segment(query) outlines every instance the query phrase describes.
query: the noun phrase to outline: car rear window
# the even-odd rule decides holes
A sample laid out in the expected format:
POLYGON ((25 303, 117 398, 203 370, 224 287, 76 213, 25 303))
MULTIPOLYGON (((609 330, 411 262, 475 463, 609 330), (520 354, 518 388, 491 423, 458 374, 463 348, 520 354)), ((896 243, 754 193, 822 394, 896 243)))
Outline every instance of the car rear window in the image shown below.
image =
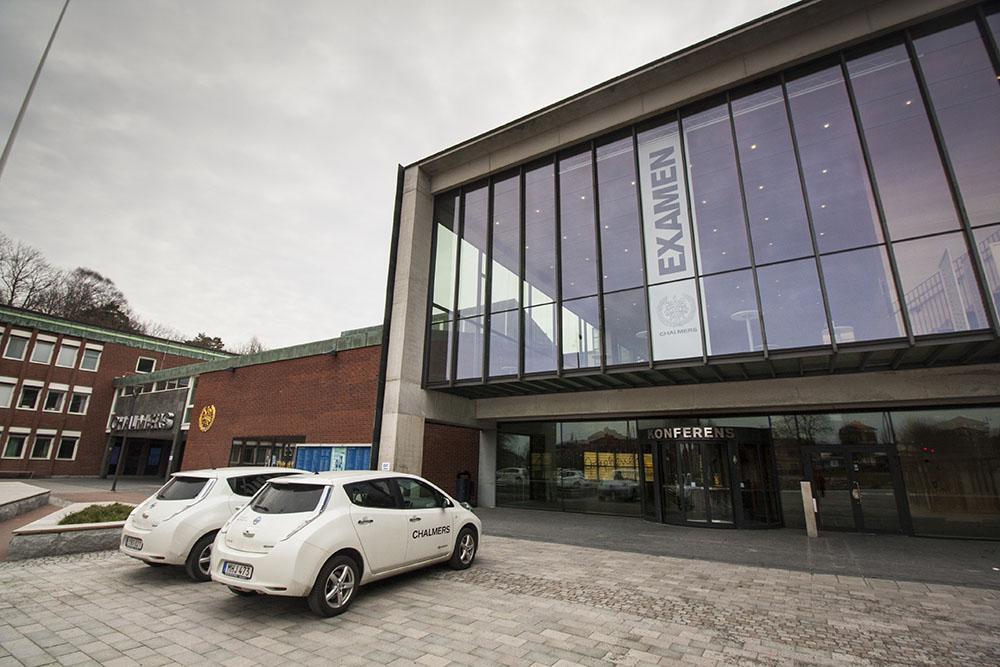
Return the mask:
POLYGON ((208 481, 208 478, 188 477, 179 477, 175 476, 165 485, 161 489, 157 495, 157 500, 187 500, 195 498, 202 490, 208 481))
POLYGON ((260 494, 252 506, 253 511, 266 514, 285 514, 307 512, 315 510, 323 494, 324 486, 303 484, 286 484, 270 483, 260 494))

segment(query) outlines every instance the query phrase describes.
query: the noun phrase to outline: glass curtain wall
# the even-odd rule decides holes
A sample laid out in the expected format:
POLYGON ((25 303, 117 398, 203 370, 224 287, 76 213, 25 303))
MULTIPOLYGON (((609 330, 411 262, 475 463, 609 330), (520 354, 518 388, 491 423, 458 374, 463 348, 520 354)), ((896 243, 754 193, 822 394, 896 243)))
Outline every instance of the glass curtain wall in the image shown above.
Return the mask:
POLYGON ((996 51, 997 9, 991 3, 816 61, 562 152, 553 157, 437 197, 427 379, 429 385, 536 374, 542 375, 799 349, 817 349, 996 328, 1000 282, 1000 55, 996 51))

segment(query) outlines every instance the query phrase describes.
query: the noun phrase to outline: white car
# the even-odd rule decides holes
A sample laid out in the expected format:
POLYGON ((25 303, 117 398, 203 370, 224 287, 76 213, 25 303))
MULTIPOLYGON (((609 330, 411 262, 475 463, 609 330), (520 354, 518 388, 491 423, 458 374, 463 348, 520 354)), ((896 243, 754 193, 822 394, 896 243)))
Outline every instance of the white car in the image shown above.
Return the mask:
POLYGON ((345 471, 300 475, 271 481, 220 530, 211 553, 211 577, 239 595, 260 594, 307 597, 310 608, 321 616, 333 616, 348 610, 361 585, 414 569, 445 562, 455 569, 465 569, 473 563, 481 536, 481 522, 469 509, 429 482, 414 475, 376 471, 345 471))
POLYGON ((174 473, 166 484, 132 511, 123 527, 120 551, 153 566, 166 565, 184 565, 189 576, 196 581, 210 581, 209 567, 211 548, 216 534, 234 512, 242 508, 270 478, 307 472, 302 470, 276 467, 238 467, 174 473))

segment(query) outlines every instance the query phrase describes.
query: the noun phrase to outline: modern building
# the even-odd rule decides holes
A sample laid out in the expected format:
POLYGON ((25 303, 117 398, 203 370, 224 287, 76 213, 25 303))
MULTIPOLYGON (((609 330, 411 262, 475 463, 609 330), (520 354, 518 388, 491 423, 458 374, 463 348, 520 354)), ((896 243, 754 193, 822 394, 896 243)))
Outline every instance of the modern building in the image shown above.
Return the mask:
POLYGON ((385 467, 420 473, 443 428, 477 430, 481 504, 630 515, 689 526, 751 528, 804 525, 800 480, 811 482, 821 528, 1000 538, 1000 12, 1000 4, 949 0, 805 0, 644 66, 400 169, 388 290, 385 390, 375 458, 385 467))
MULTIPOLYGON (((0 308, 0 476, 29 476, 98 475, 106 454, 108 414, 115 394, 114 378, 128 374, 140 376, 162 369, 186 365, 196 361, 225 358, 231 355, 153 337, 124 333, 9 307, 0 308)), ((126 469, 127 474, 164 474, 169 451, 166 447, 147 446, 133 450, 126 469)))

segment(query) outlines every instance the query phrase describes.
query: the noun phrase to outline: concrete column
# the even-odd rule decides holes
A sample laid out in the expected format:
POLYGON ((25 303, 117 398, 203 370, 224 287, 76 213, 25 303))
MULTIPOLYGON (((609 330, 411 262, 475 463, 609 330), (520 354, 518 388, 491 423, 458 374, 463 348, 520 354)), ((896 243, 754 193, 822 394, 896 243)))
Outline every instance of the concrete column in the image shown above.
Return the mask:
POLYGON ((491 508, 495 507, 496 487, 497 430, 495 424, 491 428, 480 430, 479 458, 479 465, 477 485, 477 499, 479 506, 491 508))
POLYGON ((808 537, 813 538, 818 536, 815 508, 815 503, 811 488, 811 483, 807 481, 801 481, 800 485, 807 532, 808 537))

